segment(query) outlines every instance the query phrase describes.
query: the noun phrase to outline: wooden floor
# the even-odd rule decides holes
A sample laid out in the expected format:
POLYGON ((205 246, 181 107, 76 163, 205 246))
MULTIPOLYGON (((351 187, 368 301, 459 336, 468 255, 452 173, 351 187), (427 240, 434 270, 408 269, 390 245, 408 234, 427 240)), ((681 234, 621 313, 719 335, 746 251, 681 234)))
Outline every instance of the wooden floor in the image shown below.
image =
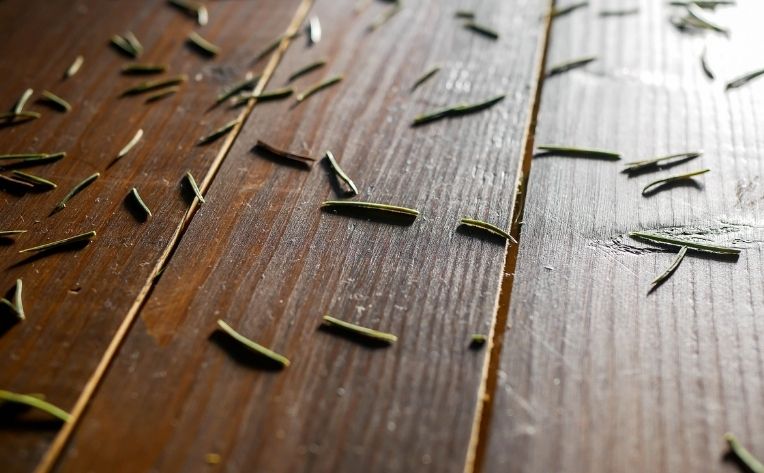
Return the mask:
MULTIPOLYGON (((764 104, 764 79, 725 91, 727 81, 764 66, 757 47, 764 39, 757 0, 708 11, 732 32, 680 31, 670 20, 684 10, 661 0, 599 1, 552 18, 548 0, 426 0, 405 3, 398 13, 393 2, 348 0, 276 0, 208 1, 209 21, 205 26, 167 2, 6 0, 0 3, 1 92, 9 109, 27 87, 36 90, 26 109, 42 113, 40 119, 0 129, 0 154, 67 151, 59 161, 22 169, 57 182, 52 192, 25 191, 7 182, 0 189, 0 230, 23 229, 26 233, 0 241, 0 296, 22 278, 26 321, 14 323, 5 312, 0 335, 0 389, 43 395, 72 415, 65 424, 39 411, 0 408, 0 471, 7 472, 540 472, 744 472, 730 457, 722 435, 732 430, 753 453, 764 458, 764 308, 764 141, 758 116, 764 104), (346 198, 324 160, 308 168, 257 150, 257 141, 319 159, 330 149, 366 200, 416 208, 421 216, 408 222, 321 210, 321 202, 346 198), (121 92, 149 77, 123 75, 119 69, 132 60, 108 44, 110 36, 132 30, 146 49, 139 62, 168 64, 165 76, 186 74, 178 93, 153 103, 121 92), (261 74, 255 92, 291 86, 298 92, 339 74, 343 80, 298 104, 294 96, 235 108, 213 105, 219 91, 249 73, 261 74), (628 237, 635 230, 742 248, 737 259, 690 252, 671 278, 650 293, 650 281, 669 267, 675 252, 628 237), (319 327, 325 314, 397 335, 395 345, 377 348, 319 327), (281 371, 242 351, 215 329, 218 319, 291 360, 281 371), (633 176, 622 173, 623 162, 702 149, 702 157, 663 171, 633 176), (481 112, 412 127, 415 116, 455 104, 479 102, 503 94, 504 100, 481 112), (618 150, 624 161, 533 155, 540 143, 618 150), (92 243, 30 258, 18 250, 94 230, 92 243), (518 245, 458 226, 461 217, 477 218, 510 230, 518 245), (657 179, 705 168, 712 172, 644 197, 641 188, 657 179), (467 9, 500 34, 497 40, 464 27, 458 11, 467 9), (57 213, 50 212, 73 186, 96 171, 101 176, 57 213), (221 48, 215 57, 204 56, 185 41, 194 30, 221 48), (551 66, 589 55, 598 58, 587 66, 544 78, 551 66), (73 109, 65 114, 36 99, 45 88, 69 100, 73 109), (199 146, 201 137, 238 117, 242 123, 218 140, 199 146), (311 45, 304 28, 312 16, 321 19, 321 41, 311 45), (144 220, 128 193, 135 186, 153 214, 144 220), (207 202, 197 201, 183 177, 192 171, 207 202), (144 136, 125 158, 111 162, 139 129, 144 136), (292 73, 320 59, 327 65, 290 82, 292 73), (66 79, 64 73, 78 54, 85 58, 79 73, 66 79), (439 72, 412 91, 416 79, 438 64, 439 72), (469 347, 472 334, 488 336, 484 348, 469 347), (701 68, 703 54, 714 80, 701 68)), ((0 160, 0 174, 10 175, 14 167, 0 160)))

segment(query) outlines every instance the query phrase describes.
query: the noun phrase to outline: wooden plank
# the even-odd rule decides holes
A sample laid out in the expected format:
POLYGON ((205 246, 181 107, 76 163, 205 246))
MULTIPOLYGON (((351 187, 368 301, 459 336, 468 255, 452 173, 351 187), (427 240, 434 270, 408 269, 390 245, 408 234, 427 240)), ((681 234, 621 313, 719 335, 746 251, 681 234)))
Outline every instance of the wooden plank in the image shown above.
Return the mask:
POLYGON ((258 104, 210 190, 209 199, 197 215, 79 426, 56 471, 197 471, 206 469, 205 454, 220 453, 225 470, 270 471, 462 471, 466 465, 488 352, 468 350, 470 334, 491 332, 505 251, 504 243, 456 232, 459 218, 470 215, 506 227, 510 212, 543 25, 539 1, 483 1, 477 14, 498 29, 502 37, 496 42, 463 28, 454 15, 461 2, 430 0, 410 4, 373 33, 367 27, 391 7, 382 2, 370 4, 362 13, 353 12, 355 0, 320 2, 312 13, 321 19, 324 40, 309 49, 301 39, 292 45, 269 87, 281 87, 295 70, 320 58, 328 58, 328 66, 294 83, 298 91, 335 74, 344 74, 344 81, 296 106, 293 100, 258 104), (327 171, 318 163, 310 172, 250 151, 257 140, 318 158, 329 148, 361 189, 359 198, 419 208, 423 215, 409 227, 321 212, 321 201, 336 198, 327 171), (288 369, 272 373, 229 354, 230 346, 212 335, 218 318, 292 360, 288 369), (318 329, 323 314, 328 314, 398 335, 398 343, 386 349, 372 349, 318 329), (505 102, 477 114, 411 129, 410 122, 420 113, 454 103, 476 101, 506 92, 505 102), (438 75, 411 94, 412 84, 435 62, 444 66, 438 75))
MULTIPOLYGON (((39 392, 69 412, 87 385, 91 387, 100 362, 129 311, 136 310, 149 289, 151 278, 191 211, 188 196, 179 190, 180 179, 190 169, 202 185, 210 180, 227 144, 224 139, 205 147, 196 147, 196 141, 209 131, 244 112, 219 108, 207 111, 221 86, 242 78, 255 54, 287 27, 299 1, 221 2, 209 6, 211 20, 205 28, 164 2, 25 2, 13 0, 0 4, 2 93, 8 108, 25 88, 50 89, 73 104, 71 113, 61 114, 33 101, 28 107, 44 115, 34 122, 0 130, 2 141, 0 153, 67 150, 65 160, 27 170, 53 180, 60 185, 55 191, 22 196, 0 191, 0 227, 29 230, 13 243, 0 245, 0 291, 6 292, 18 277, 23 279, 27 322, 4 328, 0 343, 0 387, 19 392, 39 392), (132 29, 146 49, 140 61, 167 63, 172 74, 185 73, 191 78, 176 95, 147 106, 143 97, 118 97, 129 86, 145 79, 120 75, 120 67, 129 61, 109 46, 109 36, 132 29), (83 249, 50 255, 37 260, 24 260, 19 249, 91 230, 99 232, 95 241, 83 249), (186 35, 196 29, 223 49, 216 59, 206 59, 184 44, 186 35), (155 215, 146 223, 138 222, 125 205, 125 195, 135 185, 155 215), (74 184, 96 171, 102 177, 71 201, 65 210, 49 217, 51 209, 74 184), (108 164, 141 127, 145 136, 129 155, 108 169, 108 164), (64 72, 79 53, 86 59, 79 73, 63 81, 64 72), (261 8, 269 9, 268 19, 260 14, 261 8)), ((31 413, 16 420, 5 420, 0 433, 0 452, 4 472, 31 471, 61 425, 31 413)), ((266 65, 267 59, 254 67, 255 73, 266 65)))
POLYGON ((598 56, 597 63, 544 81, 536 141, 616 149, 628 160, 701 149, 706 151, 701 158, 674 168, 630 178, 621 173, 622 163, 577 158, 539 157, 533 160, 511 302, 510 329, 505 333, 483 472, 596 472, 743 471, 723 458, 727 450, 722 435, 731 430, 760 458, 764 456, 764 416, 758 408, 764 398, 761 315, 764 311, 764 284, 762 280, 762 146, 760 109, 764 88, 761 81, 725 93, 725 81, 762 65, 747 45, 760 43, 763 31, 748 20, 763 13, 758 2, 739 2, 739 7, 716 10, 720 22, 732 26, 729 40, 712 33, 682 34, 667 21, 673 11, 663 2, 640 2, 638 15, 602 18, 597 14, 602 2, 554 21, 548 65, 591 54, 598 56), (655 230, 743 247, 739 260, 688 255, 671 279, 648 295, 651 280, 668 268, 674 253, 629 239, 627 231, 655 230), (693 186, 678 186, 644 198, 640 190, 652 180, 705 167, 712 170, 693 186), (700 54, 705 44, 718 80, 710 81, 701 70, 700 54))

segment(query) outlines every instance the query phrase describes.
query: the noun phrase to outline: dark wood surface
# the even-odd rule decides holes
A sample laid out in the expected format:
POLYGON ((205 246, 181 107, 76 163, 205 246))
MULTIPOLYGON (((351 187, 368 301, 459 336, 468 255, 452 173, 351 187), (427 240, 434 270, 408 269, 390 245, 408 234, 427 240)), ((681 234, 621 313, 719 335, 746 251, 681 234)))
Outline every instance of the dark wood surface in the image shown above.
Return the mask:
POLYGON ((27 108, 44 114, 35 122, 0 129, 0 153, 67 150, 66 159, 27 170, 58 182, 54 192, 19 194, 0 189, 0 229, 21 228, 29 232, 0 246, 0 293, 23 278, 27 320, 0 333, 0 389, 41 394, 74 415, 64 426, 35 411, 1 419, 0 470, 12 472, 363 471, 512 472, 741 471, 725 457, 724 432, 733 430, 754 453, 764 458, 764 417, 758 412, 764 393, 758 316, 764 312, 761 138, 757 129, 764 79, 725 93, 724 82, 763 65, 752 46, 764 39, 755 19, 764 12, 755 0, 713 12, 732 34, 679 32, 668 20, 681 12, 659 2, 635 1, 636 14, 602 17, 599 11, 628 6, 602 0, 555 19, 548 31, 546 0, 406 1, 402 10, 373 31, 368 26, 394 7, 388 2, 287 0, 209 1, 210 23, 203 27, 165 2, 111 1, 51 2, 0 1, 1 91, 9 108, 25 88, 49 89, 70 101, 75 110, 64 115, 33 101, 27 108), (252 149, 258 140, 319 159, 329 148, 360 189, 358 199, 415 207, 423 214, 411 224, 320 211, 322 200, 343 198, 323 161, 306 170, 252 149), (147 106, 142 97, 118 97, 126 87, 144 80, 118 74, 127 59, 107 44, 111 34, 133 30, 147 48, 141 62, 161 62, 191 78, 177 95, 147 106), (220 88, 250 72, 265 72, 258 89, 282 88, 293 71, 320 58, 329 64, 292 83, 298 92, 338 73, 345 79, 296 106, 294 98, 236 110, 209 107, 220 88), (664 171, 629 178, 619 162, 563 157, 530 157, 534 142, 620 150, 626 161, 702 149, 702 158, 664 171), (655 230, 744 248, 737 260, 689 254, 672 278, 648 295, 649 282, 669 265, 674 253, 629 239, 632 230, 655 230), (396 345, 375 349, 318 328, 324 313, 398 335, 396 345), (218 318, 292 360, 281 372, 240 351, 214 329, 218 318), (505 92, 506 100, 483 113, 410 128, 415 115, 456 103, 477 101, 505 92), (96 229, 95 241, 77 249, 24 260, 18 249, 96 229), (303 33, 256 63, 252 59, 280 33, 302 29, 311 15, 320 17, 324 39, 311 47, 303 33), (519 247, 456 229, 464 215, 513 229, 519 247), (693 185, 676 186, 645 198, 639 192, 652 179, 706 167, 712 170, 693 185), (473 10, 502 36, 497 42, 465 29, 453 14, 460 9, 473 10), (599 58, 587 67, 540 81, 543 58, 547 68, 589 54, 599 58), (195 146, 200 137, 235 117, 247 118, 240 130, 207 146, 195 146), (55 216, 48 213, 72 186, 95 171, 103 175, 55 216), (195 30, 222 47, 220 57, 205 59, 184 42, 195 30), (135 185, 155 215, 140 223, 124 199, 135 185), (179 183, 190 169, 206 192, 207 203, 197 207, 179 183), (127 157, 108 169, 109 162, 140 127, 145 137, 127 157), (79 53, 86 57, 80 74, 63 81, 62 74, 79 53), (479 351, 467 348, 472 333, 484 333, 494 342, 479 351), (442 70, 413 93, 413 82, 436 63, 442 70), (699 62, 704 47, 716 80, 705 77, 699 62), (220 464, 209 464, 209 453, 220 454, 220 464))
POLYGON ((496 42, 462 28, 454 16, 461 2, 424 1, 409 5, 375 32, 367 27, 391 6, 376 2, 357 14, 352 0, 318 2, 312 12, 322 20, 324 40, 309 49, 303 37, 293 41, 268 88, 281 87, 293 71, 321 57, 328 58, 328 66, 295 82, 298 91, 335 74, 344 74, 344 81, 295 107, 294 100, 258 104, 209 190, 207 203, 200 208, 59 462, 55 471, 206 471, 205 454, 221 454, 220 471, 463 471, 466 465, 489 351, 468 349, 471 333, 491 334, 506 245, 456 231, 459 218, 470 215, 507 227, 534 82, 543 8, 541 2, 482 1, 477 10, 502 33, 496 42), (283 164, 251 150, 257 140, 318 158, 329 148, 359 186, 361 199, 414 207, 423 213, 411 226, 321 212, 321 201, 337 198, 327 171, 320 162, 310 170, 283 164), (277 373, 263 369, 250 359, 238 359, 228 343, 213 334, 217 318, 223 318, 246 335, 292 359, 291 367, 277 373), (378 350, 318 329, 323 314, 328 314, 399 335, 395 346, 378 350), (454 103, 479 101, 506 92, 506 101, 479 114, 411 129, 410 123, 417 114, 454 103), (440 73, 412 94, 409 88, 435 62, 444 66, 440 73))
MULTIPOLYGON (((71 102, 74 110, 65 115, 32 101, 27 108, 44 114, 37 121, 1 130, 0 153, 65 150, 69 156, 55 163, 27 170, 54 180, 59 186, 55 191, 20 196, 0 191, 0 229, 28 229, 12 244, 0 246, 0 290, 5 294, 19 277, 23 279, 27 322, 4 328, 0 343, 0 387, 14 391, 44 393, 48 400, 70 411, 89 385, 127 315, 136 311, 150 287, 151 278, 187 216, 190 202, 179 186, 183 174, 190 169, 200 183, 209 178, 226 140, 203 147, 194 146, 201 136, 244 112, 223 108, 207 111, 220 87, 242 77, 256 53, 287 28, 299 1, 262 1, 248 9, 238 2, 218 2, 210 5, 211 22, 202 29, 191 19, 163 2, 90 1, 86 2, 50 1, 29 2, 12 0, 0 2, 2 94, 9 109, 25 88, 49 89, 71 102), (110 36, 131 29, 146 47, 141 61, 167 63, 171 73, 186 73, 190 79, 178 94, 147 106, 141 96, 119 98, 122 90, 145 79, 120 75, 120 67, 130 61, 108 45, 110 36), (98 236, 88 247, 30 260, 17 253, 19 249, 96 229, 98 236), (196 29, 221 46, 223 52, 216 59, 206 59, 185 45, 186 34, 196 29), (136 186, 155 215, 147 223, 138 222, 123 200, 132 186, 136 186), (50 217, 49 212, 73 185, 96 171, 102 177, 76 197, 64 210, 50 217), (132 152, 107 170, 107 166, 140 127, 146 134, 132 152), (62 75, 79 53, 86 59, 79 73, 63 82, 62 75), (261 7, 269 12, 267 18, 260 14, 261 7)), ((59 426, 32 412, 29 417, 5 421, 0 432, 0 470, 7 472, 31 471, 48 448, 59 426)), ((265 67, 265 60, 252 68, 256 73, 265 67)))
POLYGON ((760 120, 764 80, 725 93, 724 82, 763 65, 750 45, 762 41, 762 30, 750 21, 763 13, 759 2, 743 1, 734 9, 718 9, 719 21, 732 26, 729 40, 715 33, 682 34, 667 22, 673 11, 661 2, 641 2, 639 15, 611 18, 598 17, 599 4, 555 20, 550 38, 548 65, 591 54, 600 58, 588 68, 545 80, 535 141, 616 149, 628 160, 701 149, 706 151, 700 159, 663 171, 630 178, 621 173, 622 163, 559 157, 533 159, 509 316, 511 327, 505 334, 485 460, 486 472, 745 471, 723 458, 728 451, 722 436, 732 430, 760 459, 764 454, 764 418, 759 407, 764 399, 761 332, 764 297, 762 278, 762 170, 760 120), (648 296, 649 282, 669 265, 674 254, 638 242, 624 235, 631 230, 655 230, 744 248, 738 260, 689 255, 669 281, 648 296), (653 179, 704 167, 712 169, 693 186, 677 186, 648 198, 641 196, 641 188, 653 179), (710 81, 699 66, 704 44, 718 80, 710 81))

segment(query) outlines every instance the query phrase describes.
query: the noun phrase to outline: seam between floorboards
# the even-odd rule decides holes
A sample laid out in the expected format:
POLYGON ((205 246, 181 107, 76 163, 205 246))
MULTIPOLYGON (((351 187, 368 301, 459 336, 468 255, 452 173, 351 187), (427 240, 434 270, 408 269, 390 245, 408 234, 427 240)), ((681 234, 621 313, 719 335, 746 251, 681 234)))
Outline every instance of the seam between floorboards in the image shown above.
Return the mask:
POLYGON ((543 87, 545 66, 550 42, 552 19, 551 14, 556 0, 549 0, 543 31, 539 40, 540 52, 536 66, 535 90, 532 95, 531 112, 523 138, 522 157, 518 165, 517 179, 514 194, 512 199, 513 207, 510 217, 510 234, 519 243, 512 245, 508 241, 495 304, 495 314, 489 337, 490 342, 486 356, 488 360, 484 362, 471 436, 464 468, 464 473, 480 473, 484 470, 490 422, 493 410, 493 401, 496 389, 504 335, 510 328, 509 312, 518 254, 521 241, 521 228, 526 196, 527 185, 530 174, 537 120, 543 87))
MULTIPOLYGON (((155 277, 158 272, 167 265, 182 239, 199 206, 199 202, 196 198, 188 210, 187 210, 153 269, 149 278, 144 284, 108 346, 98 364, 82 390, 71 412, 71 419, 63 425, 34 471, 34 473, 48 473, 54 468, 88 405, 105 375, 134 322, 150 296, 159 278, 155 277)), ((276 69, 313 4, 314 0, 302 0, 298 6, 278 49, 272 54, 255 89, 255 94, 261 93, 273 75, 276 69)), ((200 191, 204 194, 211 185, 243 127, 251 115, 256 104, 256 99, 239 116, 240 122, 228 136, 200 185, 200 191)))

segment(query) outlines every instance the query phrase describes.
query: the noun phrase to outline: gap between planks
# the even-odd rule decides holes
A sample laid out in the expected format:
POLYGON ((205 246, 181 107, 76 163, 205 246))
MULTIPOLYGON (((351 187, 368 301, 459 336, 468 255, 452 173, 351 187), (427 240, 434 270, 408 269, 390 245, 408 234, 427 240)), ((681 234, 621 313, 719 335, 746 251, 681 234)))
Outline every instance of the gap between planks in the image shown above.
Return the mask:
MULTIPOLYGON (((85 385, 72 410, 70 420, 63 425, 33 473, 49 473, 54 467, 73 432, 133 324, 137 315, 146 303, 157 281, 156 273, 168 264, 197 210, 200 204, 196 198, 184 215, 163 252, 116 332, 93 373, 85 385)), ((292 41, 294 36, 304 21, 315 0, 302 0, 298 7, 278 48, 271 56, 255 89, 255 95, 263 91, 292 41)), ((233 144, 257 103, 257 98, 239 115, 239 123, 226 138, 224 143, 199 186, 202 194, 208 189, 218 172, 233 144)))
POLYGON ((494 394, 497 387, 499 367, 505 332, 511 328, 509 313, 516 266, 521 241, 521 231, 527 185, 531 169, 538 112, 539 112, 552 23, 552 13, 556 0, 548 0, 548 12, 544 17, 543 31, 539 39, 537 64, 535 73, 536 79, 533 83, 534 89, 531 95, 530 113, 523 139, 523 155, 518 165, 517 180, 512 200, 513 206, 510 216, 510 235, 518 242, 514 246, 508 240, 495 306, 495 314, 489 336, 490 344, 487 356, 488 362, 483 364, 483 369, 471 435, 464 469, 464 473, 479 473, 483 471, 493 405, 494 394))

